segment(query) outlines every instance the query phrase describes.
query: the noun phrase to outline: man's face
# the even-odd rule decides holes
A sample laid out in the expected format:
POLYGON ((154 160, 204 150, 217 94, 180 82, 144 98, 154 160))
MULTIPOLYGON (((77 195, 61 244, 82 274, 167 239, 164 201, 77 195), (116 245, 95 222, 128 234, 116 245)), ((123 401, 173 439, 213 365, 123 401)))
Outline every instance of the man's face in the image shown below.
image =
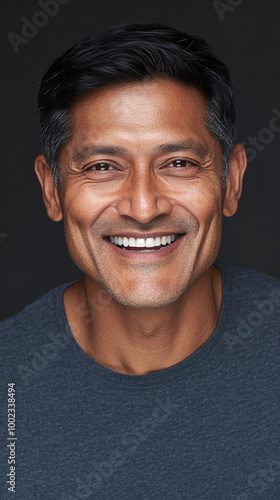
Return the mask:
POLYGON ((208 132, 204 122, 204 100, 198 90, 168 79, 162 79, 147 82, 114 86, 94 92, 80 99, 73 108, 74 128, 72 139, 62 150, 60 156, 60 177, 59 196, 64 220, 66 240, 70 254, 76 265, 86 274, 86 279, 96 281, 120 302, 130 306, 143 307, 154 307, 167 305, 179 297, 211 266, 217 255, 220 244, 224 193, 221 181, 223 166, 220 142, 208 132))

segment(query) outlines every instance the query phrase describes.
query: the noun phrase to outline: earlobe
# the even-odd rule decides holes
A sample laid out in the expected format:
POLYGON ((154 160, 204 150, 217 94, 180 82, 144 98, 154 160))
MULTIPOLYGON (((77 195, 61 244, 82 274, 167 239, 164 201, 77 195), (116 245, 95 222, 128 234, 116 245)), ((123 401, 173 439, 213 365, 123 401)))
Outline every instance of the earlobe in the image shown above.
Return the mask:
POLYGON ((223 208, 223 214, 228 217, 234 215, 237 210, 238 206, 238 202, 240 198, 242 191, 243 179, 247 164, 247 159, 245 150, 243 144, 236 144, 233 149, 231 156, 228 170, 224 201, 223 208))
POLYGON ((63 217, 62 213, 60 200, 58 195, 58 191, 54 181, 50 166, 48 164, 44 155, 39 155, 35 160, 35 171, 42 188, 43 199, 45 204, 48 216, 54 221, 60 221, 63 217))

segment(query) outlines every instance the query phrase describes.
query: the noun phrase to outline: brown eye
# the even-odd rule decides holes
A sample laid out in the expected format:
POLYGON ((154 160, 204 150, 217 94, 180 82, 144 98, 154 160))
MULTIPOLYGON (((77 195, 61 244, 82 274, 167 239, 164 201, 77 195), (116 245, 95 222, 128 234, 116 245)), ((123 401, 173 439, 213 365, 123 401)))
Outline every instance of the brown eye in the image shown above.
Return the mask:
POLYGON ((162 167, 166 175, 176 176, 179 178, 186 178, 191 179, 195 177, 196 177, 200 170, 200 166, 197 164, 187 159, 182 159, 178 158, 173 160, 166 164, 162 167))
POLYGON ((170 166, 178 168, 191 167, 196 167, 194 168, 198 167, 193 163, 188 160, 174 160, 167 166, 170 166))
POLYGON ((114 168, 113 166, 107 163, 98 163, 94 165, 88 168, 91 170, 100 171, 106 171, 113 170, 114 168))

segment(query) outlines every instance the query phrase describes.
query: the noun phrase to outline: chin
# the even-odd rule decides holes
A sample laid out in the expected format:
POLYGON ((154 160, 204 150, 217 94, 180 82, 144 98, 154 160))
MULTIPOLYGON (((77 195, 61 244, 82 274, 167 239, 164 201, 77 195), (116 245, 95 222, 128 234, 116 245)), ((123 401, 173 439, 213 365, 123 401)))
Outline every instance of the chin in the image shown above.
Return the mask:
POLYGON ((149 292, 141 290, 136 291, 128 293, 127 289, 124 293, 116 292, 107 288, 106 287, 106 291, 119 303, 126 306, 136 308, 155 308, 164 307, 169 305, 174 302, 183 294, 184 290, 180 292, 174 293, 172 294, 170 290, 166 291, 160 290, 153 290, 149 292))

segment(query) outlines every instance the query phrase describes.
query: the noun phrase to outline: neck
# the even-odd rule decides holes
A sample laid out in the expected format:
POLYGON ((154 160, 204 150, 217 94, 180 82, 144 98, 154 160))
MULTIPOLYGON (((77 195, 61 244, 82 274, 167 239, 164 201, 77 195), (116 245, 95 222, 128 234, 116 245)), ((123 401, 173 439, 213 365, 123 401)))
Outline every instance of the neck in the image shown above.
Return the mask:
POLYGON ((64 294, 64 303, 67 318, 75 340, 86 353, 100 364, 112 370, 122 373, 136 375, 141 375, 164 369, 178 363, 192 354, 211 336, 217 324, 221 307, 222 283, 220 271, 212 265, 179 299, 165 307, 145 309, 137 309, 120 304, 95 282, 86 277, 81 281, 67 288, 64 294))

